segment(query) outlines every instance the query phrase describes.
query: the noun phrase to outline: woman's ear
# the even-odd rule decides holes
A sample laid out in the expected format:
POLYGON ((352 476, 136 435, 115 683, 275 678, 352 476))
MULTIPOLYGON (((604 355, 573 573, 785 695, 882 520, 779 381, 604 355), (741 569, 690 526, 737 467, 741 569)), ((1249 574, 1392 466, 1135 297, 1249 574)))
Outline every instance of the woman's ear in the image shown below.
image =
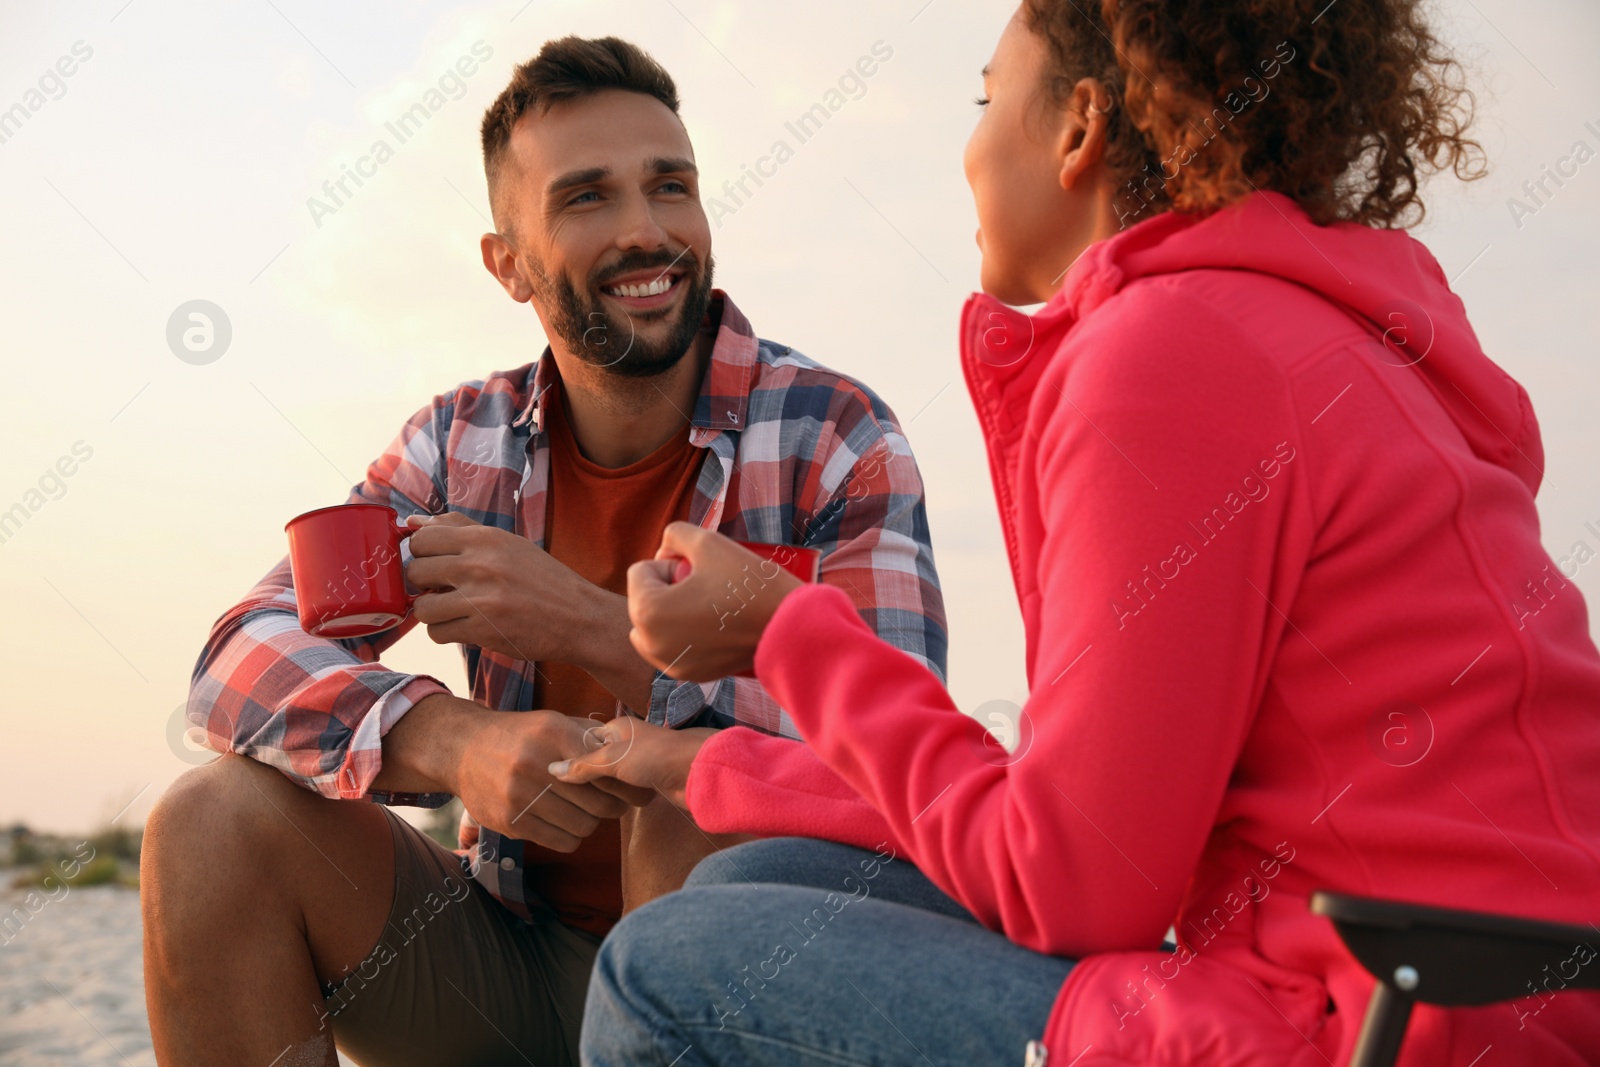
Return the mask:
POLYGON ((1058 149, 1060 161, 1059 181, 1063 190, 1071 190, 1085 175, 1094 171, 1104 157, 1111 107, 1110 95, 1096 78, 1083 78, 1076 83, 1068 100, 1062 105, 1060 135, 1058 149))

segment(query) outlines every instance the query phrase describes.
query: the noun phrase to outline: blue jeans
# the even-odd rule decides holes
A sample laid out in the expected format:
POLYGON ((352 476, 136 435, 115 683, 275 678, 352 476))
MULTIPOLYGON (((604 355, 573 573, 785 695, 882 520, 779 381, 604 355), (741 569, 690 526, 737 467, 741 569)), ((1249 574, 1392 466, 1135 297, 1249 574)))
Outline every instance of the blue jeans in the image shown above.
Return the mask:
POLYGON ((811 839, 785 838, 750 842, 708 857, 693 872, 682 890, 654 901, 624 918, 602 945, 590 982, 582 1032, 582 1063, 588 1067, 640 1067, 864 1065, 1023 1065, 1026 1042, 1042 1037, 1050 1010, 1073 962, 1028 951, 987 930, 904 859, 811 839))

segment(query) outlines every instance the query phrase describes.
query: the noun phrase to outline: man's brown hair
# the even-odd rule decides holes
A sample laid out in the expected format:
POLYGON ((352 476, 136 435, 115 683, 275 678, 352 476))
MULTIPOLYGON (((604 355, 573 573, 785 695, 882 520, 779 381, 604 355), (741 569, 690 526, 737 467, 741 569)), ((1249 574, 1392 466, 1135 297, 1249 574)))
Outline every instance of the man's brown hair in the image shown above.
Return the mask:
POLYGON ((639 93, 653 97, 677 114, 681 105, 673 78, 653 57, 635 45, 615 37, 587 38, 569 36, 547 42, 533 59, 515 67, 511 81, 485 113, 481 128, 482 149, 491 202, 516 121, 532 110, 542 114, 558 103, 613 89, 639 93))

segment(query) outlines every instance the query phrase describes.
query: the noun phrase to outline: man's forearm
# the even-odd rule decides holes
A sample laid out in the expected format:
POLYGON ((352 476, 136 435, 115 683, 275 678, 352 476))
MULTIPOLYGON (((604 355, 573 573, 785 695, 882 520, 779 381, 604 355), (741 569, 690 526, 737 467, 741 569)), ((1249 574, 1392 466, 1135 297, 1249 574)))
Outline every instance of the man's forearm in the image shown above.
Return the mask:
POLYGON ((654 669, 640 657, 628 638, 631 626, 625 597, 597 589, 598 595, 587 613, 589 618, 582 630, 575 662, 639 717, 644 717, 649 709, 654 669))
POLYGON ((473 702, 442 693, 435 693, 425 697, 410 709, 389 730, 382 740, 382 766, 371 788, 393 792, 428 793, 458 793, 458 771, 467 740, 487 710, 473 702))

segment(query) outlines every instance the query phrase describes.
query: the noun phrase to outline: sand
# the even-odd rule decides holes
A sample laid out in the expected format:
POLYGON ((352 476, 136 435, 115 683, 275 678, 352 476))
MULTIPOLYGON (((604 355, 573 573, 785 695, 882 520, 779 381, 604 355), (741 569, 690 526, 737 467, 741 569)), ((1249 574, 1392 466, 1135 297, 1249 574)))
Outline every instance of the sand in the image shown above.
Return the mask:
MULTIPOLYGON (((140 908, 137 891, 111 886, 75 888, 51 902, 35 898, 36 911, 20 927, 0 928, 0 1063, 10 1067, 155 1067, 146 1012, 142 977, 140 908)), ((0 889, 0 918, 23 906, 24 893, 18 890, 0 889)), ((340 1063, 354 1067, 354 1062, 341 1057, 340 1063)))

